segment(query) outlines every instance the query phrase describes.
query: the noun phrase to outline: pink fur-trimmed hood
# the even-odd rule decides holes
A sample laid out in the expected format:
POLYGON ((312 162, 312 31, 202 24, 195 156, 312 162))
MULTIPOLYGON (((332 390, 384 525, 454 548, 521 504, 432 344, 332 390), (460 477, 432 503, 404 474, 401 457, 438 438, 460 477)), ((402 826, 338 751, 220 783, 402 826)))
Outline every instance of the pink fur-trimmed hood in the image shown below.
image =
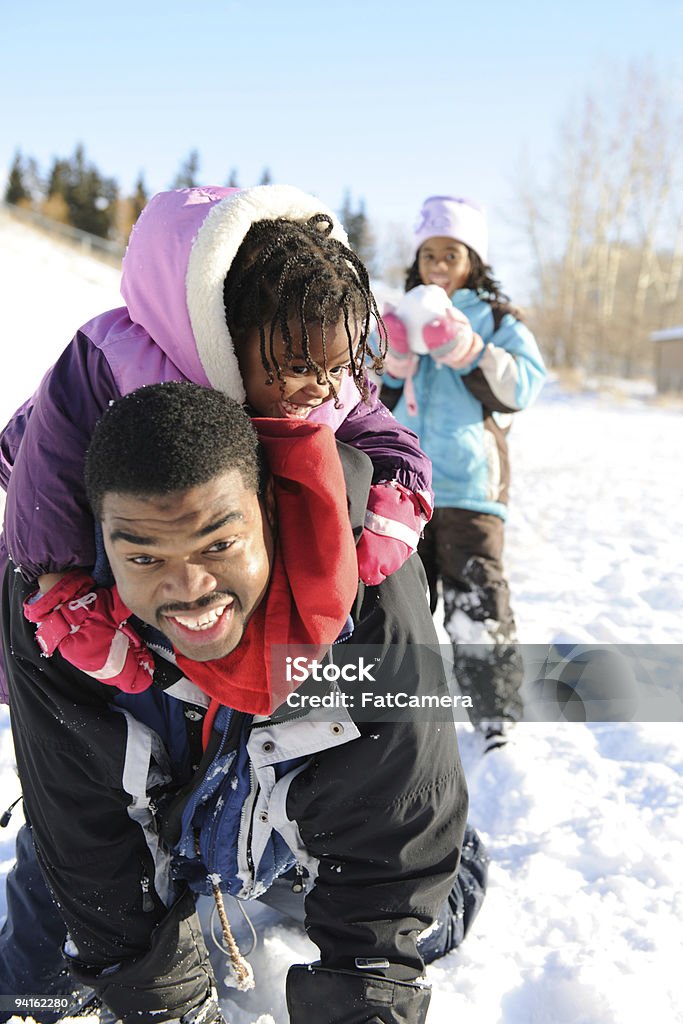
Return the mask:
POLYGON ((265 185, 242 190, 210 186, 160 192, 149 201, 132 232, 123 263, 121 291, 132 322, 141 326, 167 357, 189 380, 219 389, 241 403, 246 399, 232 341, 225 319, 223 300, 223 280, 250 226, 259 220, 283 217, 302 221, 319 212, 329 215, 333 223, 332 236, 348 245, 347 236, 337 217, 316 198, 288 185, 265 185))

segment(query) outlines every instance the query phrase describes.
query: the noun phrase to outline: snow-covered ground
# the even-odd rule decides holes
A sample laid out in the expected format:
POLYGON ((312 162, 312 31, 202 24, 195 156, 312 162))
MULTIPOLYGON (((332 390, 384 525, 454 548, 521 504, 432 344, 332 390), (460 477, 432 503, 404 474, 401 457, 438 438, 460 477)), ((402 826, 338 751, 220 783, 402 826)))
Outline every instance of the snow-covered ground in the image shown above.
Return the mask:
POLYGON ((124 304, 119 292, 119 273, 114 267, 93 258, 80 248, 54 242, 50 237, 14 221, 0 207, 0 267, 2 271, 2 303, 8 316, 3 318, 2 369, 0 389, 0 422, 5 423, 19 404, 32 393, 44 373, 60 353, 77 328, 97 313, 124 304))
MULTIPOLYGON (((459 735, 471 793, 470 819, 484 837, 492 857, 489 895, 473 930, 461 948, 427 970, 434 989, 428 1024, 630 1024, 683 1022, 683 1000, 678 964, 683 946, 683 744, 683 725, 626 723, 520 724, 515 743, 482 759, 470 727, 460 726, 459 735)), ((521 640, 543 645, 560 635, 584 642, 677 645, 683 643, 683 504, 680 485, 680 443, 683 408, 654 404, 647 387, 571 394, 551 381, 535 407, 518 417, 511 434, 513 493, 507 541, 507 562, 521 640)), ((0 216, 0 278, 3 284, 3 370, 0 387, 0 421, 27 396, 79 324, 101 309, 120 304, 117 273, 0 216)), ((302 932, 258 908, 260 942, 252 957, 257 989, 223 1002, 229 1024, 287 1024, 283 980, 290 962, 315 958, 315 950, 302 932)), ((7 712, 0 712, 0 811, 18 795, 7 712)), ((1 881, 13 862, 13 838, 22 818, 18 807, 0 841, 0 915, 5 907, 1 881)), ((247 932, 237 923, 238 938, 247 932)))

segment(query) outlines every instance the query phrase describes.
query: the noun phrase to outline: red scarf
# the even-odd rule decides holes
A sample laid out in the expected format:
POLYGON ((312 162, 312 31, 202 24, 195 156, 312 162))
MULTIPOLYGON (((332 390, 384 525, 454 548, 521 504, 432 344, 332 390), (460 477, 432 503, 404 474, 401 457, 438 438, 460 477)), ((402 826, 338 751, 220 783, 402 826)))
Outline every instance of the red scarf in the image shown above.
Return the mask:
POLYGON ((355 545, 348 515, 345 482, 333 432, 325 425, 282 419, 254 419, 254 423, 267 458, 274 485, 277 517, 275 553, 268 591, 248 623, 241 643, 226 657, 207 662, 195 662, 176 652, 177 662, 183 673, 213 699, 205 720, 205 732, 209 731, 219 704, 252 714, 270 714, 297 686, 285 676, 285 655, 296 656, 298 645, 325 650, 341 633, 356 595, 358 575, 355 545), (287 644, 288 650, 283 649, 272 656, 274 647, 287 644))

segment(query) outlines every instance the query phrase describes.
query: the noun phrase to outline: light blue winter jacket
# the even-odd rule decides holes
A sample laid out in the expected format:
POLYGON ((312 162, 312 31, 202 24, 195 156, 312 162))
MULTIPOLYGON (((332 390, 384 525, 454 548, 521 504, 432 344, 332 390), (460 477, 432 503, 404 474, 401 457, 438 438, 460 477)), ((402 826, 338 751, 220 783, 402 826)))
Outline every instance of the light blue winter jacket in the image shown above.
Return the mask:
MULTIPOLYGON (((418 435, 422 447, 433 463, 433 486, 436 507, 453 507, 495 514, 505 519, 509 475, 506 436, 511 413, 524 409, 535 399, 542 387, 546 371, 536 340, 528 328, 509 313, 503 316, 496 331, 491 306, 472 289, 459 289, 452 295, 452 304, 467 316, 474 330, 486 344, 476 363, 461 372, 436 363, 429 355, 419 356, 419 365, 413 380, 418 409, 416 415, 410 415, 403 394, 393 408, 394 416, 418 435)), ((382 399, 392 408, 392 389, 402 388, 402 381, 385 374, 382 378, 382 399)))

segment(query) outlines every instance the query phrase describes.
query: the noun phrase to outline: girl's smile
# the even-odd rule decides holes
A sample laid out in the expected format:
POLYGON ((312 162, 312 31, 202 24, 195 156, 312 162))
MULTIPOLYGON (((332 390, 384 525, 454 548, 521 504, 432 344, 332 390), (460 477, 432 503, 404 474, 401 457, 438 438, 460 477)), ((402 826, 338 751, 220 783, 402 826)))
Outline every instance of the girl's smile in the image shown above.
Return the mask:
MULTIPOLYGON (((284 342, 278 331, 274 338, 274 356, 279 366, 279 372, 273 367, 274 383, 268 384, 266 371, 261 358, 258 330, 253 331, 243 343, 237 346, 238 358, 246 392, 248 404, 260 417, 306 419, 312 411, 333 397, 330 385, 325 378, 319 383, 317 371, 308 366, 304 357, 300 326, 292 323, 290 327, 293 341, 293 355, 287 359, 284 342)), ((338 392, 345 374, 350 366, 349 340, 344 323, 342 322, 326 329, 324 351, 320 324, 308 324, 310 359, 326 370, 327 376, 338 392)))

